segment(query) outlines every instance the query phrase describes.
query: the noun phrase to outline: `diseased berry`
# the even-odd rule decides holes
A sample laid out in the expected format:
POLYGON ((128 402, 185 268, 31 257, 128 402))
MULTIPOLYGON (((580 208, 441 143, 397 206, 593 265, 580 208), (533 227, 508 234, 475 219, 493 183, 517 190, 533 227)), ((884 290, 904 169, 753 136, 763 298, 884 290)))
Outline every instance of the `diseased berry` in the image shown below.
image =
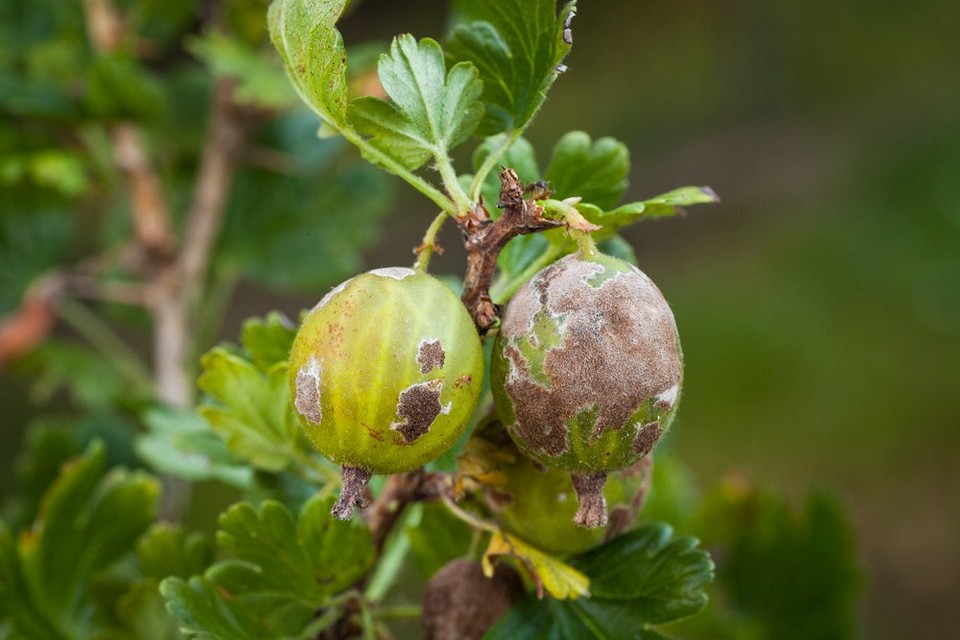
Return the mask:
POLYGON ((480 496, 502 528, 523 538, 538 548, 557 556, 572 555, 586 551, 627 531, 632 527, 645 503, 651 485, 652 461, 648 455, 627 468, 610 474, 603 488, 603 495, 611 511, 606 526, 588 529, 574 524, 573 517, 577 509, 577 501, 569 473, 537 463, 521 453, 498 421, 480 421, 458 460, 458 472, 469 488, 480 496))
POLYGON ((440 455, 458 441, 476 406, 482 383, 483 359, 480 341, 472 321, 458 298, 436 278, 405 268, 375 269, 344 282, 325 296, 306 316, 291 348, 288 377, 296 411, 306 432, 320 453, 343 467, 341 496, 332 513, 338 518, 349 519, 355 505, 362 506, 362 492, 372 473, 398 473, 414 470, 440 455))
POLYGON ((602 489, 608 472, 626 468, 650 452, 673 419, 682 384, 682 356, 673 314, 657 287, 639 269, 619 259, 597 253, 585 258, 575 254, 566 257, 539 272, 518 291, 506 308, 494 351, 491 373, 491 386, 499 415, 509 434, 525 454, 549 467, 569 471, 580 505, 573 521, 584 527, 602 526, 607 518, 602 489))
POLYGON ((485 577, 480 564, 467 558, 461 558, 449 562, 429 580, 424 594, 421 622, 424 640, 477 640, 524 595, 523 583, 515 570, 501 562, 496 564, 492 578, 485 577))
POLYGON ((503 528, 521 537, 546 552, 561 556, 582 553, 627 531, 635 521, 649 487, 649 456, 624 469, 609 474, 601 492, 611 514, 603 527, 585 528, 574 523, 573 518, 577 509, 577 501, 570 475, 564 471, 539 466, 527 457, 518 454, 515 463, 501 467, 504 483, 497 487, 488 487, 484 495, 486 502, 503 528))

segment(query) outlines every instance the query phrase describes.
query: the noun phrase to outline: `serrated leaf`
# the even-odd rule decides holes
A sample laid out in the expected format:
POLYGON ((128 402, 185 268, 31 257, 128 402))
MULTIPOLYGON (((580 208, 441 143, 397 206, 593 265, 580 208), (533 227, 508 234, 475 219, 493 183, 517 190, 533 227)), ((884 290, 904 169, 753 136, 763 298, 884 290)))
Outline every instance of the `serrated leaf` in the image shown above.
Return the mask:
POLYGON ((562 136, 555 146, 545 176, 554 190, 554 198, 561 199, 577 196, 602 209, 614 208, 626 190, 630 165, 628 148, 621 142, 607 136, 593 141, 587 133, 580 131, 573 131, 562 136))
POLYGON ((437 42, 428 38, 417 41, 412 35, 404 34, 394 39, 387 54, 380 55, 378 74, 384 90, 391 99, 389 103, 374 97, 364 97, 353 100, 348 106, 347 117, 351 125, 368 138, 372 145, 412 171, 432 157, 446 159, 450 150, 470 136, 483 115, 483 106, 478 99, 482 90, 476 68, 470 63, 463 62, 453 65, 447 73, 443 52, 437 42))
POLYGON ((338 129, 345 124, 347 99, 346 56, 341 33, 334 27, 350 0, 274 0, 268 11, 268 21, 271 38, 286 66, 288 74, 301 98, 328 124, 338 129))
POLYGON ((570 638, 589 638, 599 640, 664 640, 668 637, 654 629, 638 625, 631 617, 628 605, 583 598, 573 601, 538 600, 528 596, 483 636, 484 640, 566 640, 570 638))
POLYGON ((490 135, 521 129, 531 120, 544 101, 548 90, 558 76, 557 67, 571 46, 563 40, 564 23, 575 4, 570 2, 558 14, 555 0, 491 0, 483 2, 461 0, 456 5, 464 19, 453 31, 446 45, 447 50, 454 60, 472 62, 479 71, 483 86, 482 100, 485 106, 485 114, 477 133, 490 135))
POLYGON ((159 472, 192 481, 217 480, 242 489, 250 488, 253 480, 253 469, 242 462, 230 452, 225 441, 211 430, 209 423, 194 411, 178 410, 167 408, 155 408, 145 413, 143 419, 148 431, 135 439, 134 448, 139 458, 159 472))
POLYGON ((290 402, 285 363, 275 365, 263 373, 250 362, 218 346, 201 357, 201 365, 204 370, 198 381, 198 386, 214 401, 201 405, 199 411, 215 431, 224 437, 231 451, 254 466, 269 471, 279 471, 288 466, 296 448, 308 449, 290 402))
POLYGON ((681 537, 671 542, 672 530, 668 525, 658 524, 642 528, 619 537, 605 545, 571 560, 571 564, 591 577, 591 591, 594 597, 609 600, 630 600, 632 614, 649 624, 661 624, 697 613, 706 605, 707 597, 702 589, 712 580, 714 566, 707 553, 699 549, 697 540, 690 537, 681 537))
POLYGON ((263 318, 249 318, 244 322, 241 332, 241 344, 255 365, 264 372, 278 363, 287 361, 292 344, 297 331, 296 324, 279 312, 273 311, 263 318))
POLYGON ((330 515, 332 500, 315 496, 304 505, 296 519, 286 507, 274 501, 265 501, 257 511, 247 503, 236 504, 221 516, 218 543, 231 557, 210 567, 202 578, 164 580, 161 586, 170 610, 184 622, 184 631, 213 634, 205 637, 281 637, 298 636, 329 597, 352 584, 368 571, 373 562, 375 553, 368 529, 358 522, 340 522, 330 515))
POLYGON ((46 638, 57 640, 64 637, 60 631, 53 626, 42 609, 31 600, 29 588, 25 580, 20 566, 15 537, 2 520, 0 520, 0 620, 5 623, 11 634, 19 634, 19 638, 46 638))
POLYGON ((713 577, 713 566, 706 552, 695 548, 696 541, 688 536, 671 541, 671 528, 662 524, 647 527, 624 535, 607 544, 572 559, 569 565, 582 571, 590 578, 590 597, 573 600, 537 600, 529 596, 484 636, 489 640, 584 637, 618 640, 622 638, 658 639, 665 636, 651 626, 668 622, 696 613, 706 605, 703 589, 713 577))
POLYGON ((259 640, 263 637, 262 631, 244 608, 234 601, 224 598, 210 581, 201 577, 196 576, 186 580, 179 578, 167 578, 160 583, 160 591, 166 602, 167 610, 179 619, 181 632, 199 640, 259 640))
POLYGON ((160 486, 153 478, 141 473, 116 469, 104 475, 105 454, 102 445, 93 444, 84 456, 70 463, 47 491, 32 529, 21 532, 15 544, 4 528, 0 533, 0 569, 3 573, 0 590, 10 590, 16 599, 18 614, 10 619, 15 631, 27 637, 61 638, 90 637, 97 631, 97 621, 92 615, 95 608, 90 598, 90 586, 95 577, 132 552, 136 540, 152 521, 160 486))
POLYGON ((561 599, 576 599, 581 596, 589 596, 590 582, 589 578, 571 566, 544 553, 513 535, 498 531, 493 534, 482 559, 484 574, 492 578, 494 570, 492 560, 495 556, 509 555, 523 562, 534 578, 535 582, 554 598, 561 599))
MULTIPOLYGON (((611 237, 616 230, 643 219, 665 217, 684 213, 683 207, 690 205, 719 202, 719 197, 708 187, 683 187, 650 199, 625 204, 608 211, 604 211, 593 203, 583 202, 575 205, 579 212, 589 221, 602 227, 600 231, 594 234, 595 239, 602 240, 611 237)), ((556 234, 556 231, 551 231, 547 234, 556 234)))

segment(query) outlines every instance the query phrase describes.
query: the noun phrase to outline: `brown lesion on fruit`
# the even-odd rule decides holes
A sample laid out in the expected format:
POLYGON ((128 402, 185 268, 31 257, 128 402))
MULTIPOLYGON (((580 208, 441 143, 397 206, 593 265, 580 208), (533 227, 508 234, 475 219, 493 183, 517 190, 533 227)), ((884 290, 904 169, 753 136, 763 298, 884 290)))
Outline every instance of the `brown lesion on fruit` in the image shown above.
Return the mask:
POLYGON ((641 425, 638 429, 636 437, 634 441, 634 451, 640 456, 645 456, 650 453, 660 438, 663 432, 661 425, 657 420, 656 421, 641 425))
POLYGON ((454 388, 461 388, 468 385, 472 383, 474 377, 470 374, 463 374, 457 378, 453 384, 454 388))
POLYGON ((441 344, 439 339, 431 340, 424 339, 420 344, 417 357, 417 361, 420 366, 420 374, 426 374, 435 368, 442 369, 445 362, 445 352, 441 344))
POLYGON ((322 417, 322 411, 320 393, 320 364, 315 356, 311 356, 307 363, 298 371, 295 383, 295 407, 301 416, 313 424, 320 424, 322 417))
POLYGON ((591 436, 598 437, 608 430, 616 430, 633 423, 637 410, 652 399, 675 400, 682 376, 675 324, 670 309, 653 283, 633 273, 621 272, 594 288, 583 280, 597 275, 600 266, 571 256, 551 265, 540 276, 517 292, 502 322, 501 338, 507 346, 502 350, 510 369, 505 385, 515 413, 515 423, 509 427, 533 451, 554 457, 567 452, 567 423, 584 410, 595 408, 596 418, 591 436), (557 346, 546 351, 542 368, 550 383, 547 387, 536 379, 530 363, 510 342, 526 339, 538 313, 564 318, 557 330, 560 338, 557 346))
POLYGON ((429 431, 430 427, 442 410, 439 398, 443 383, 440 378, 426 382, 412 385, 399 394, 397 406, 397 416, 401 419, 392 423, 390 428, 399 433, 407 444, 411 443, 429 431))

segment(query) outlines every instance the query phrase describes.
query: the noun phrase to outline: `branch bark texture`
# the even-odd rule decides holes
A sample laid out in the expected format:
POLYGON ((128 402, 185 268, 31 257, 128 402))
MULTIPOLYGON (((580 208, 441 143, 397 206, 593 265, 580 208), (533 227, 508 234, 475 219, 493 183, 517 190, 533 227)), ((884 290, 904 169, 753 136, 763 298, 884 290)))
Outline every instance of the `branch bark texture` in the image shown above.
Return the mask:
POLYGON ((514 170, 506 167, 499 174, 501 184, 500 199, 496 205, 504 210, 501 216, 492 221, 483 203, 462 218, 457 219, 464 236, 464 244, 468 252, 464 286, 463 301, 481 334, 485 334, 499 317, 499 311, 490 296, 489 289, 494 275, 499 254, 509 241, 517 236, 562 226, 563 222, 547 219, 542 216, 543 210, 534 200, 525 198, 524 188, 514 170))

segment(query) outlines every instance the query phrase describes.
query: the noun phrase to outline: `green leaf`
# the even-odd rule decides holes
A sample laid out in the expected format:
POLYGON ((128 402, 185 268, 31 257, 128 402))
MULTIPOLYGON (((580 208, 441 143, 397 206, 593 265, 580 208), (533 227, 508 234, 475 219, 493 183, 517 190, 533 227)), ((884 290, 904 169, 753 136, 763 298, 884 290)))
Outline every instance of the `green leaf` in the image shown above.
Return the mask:
POLYGON ((237 102, 270 109, 279 109, 291 106, 296 99, 289 82, 279 73, 280 69, 275 58, 264 56, 262 52, 245 43, 238 38, 225 35, 219 32, 212 32, 188 40, 188 49, 203 60, 215 75, 226 76, 235 80, 234 98, 237 102))
POLYGON ((472 62, 478 69, 483 85, 482 99, 485 105, 485 114, 478 131, 482 136, 523 129, 533 117, 544 101, 548 90, 558 76, 557 67, 571 47, 562 38, 564 21, 573 10, 574 3, 569 3, 557 14, 555 0, 492 0, 481 2, 461 0, 455 4, 464 21, 454 29, 446 45, 447 50, 454 60, 472 62))
POLYGON ((19 561, 16 539, 4 522, 0 520, 0 632, 9 629, 12 638, 46 639, 55 640, 65 637, 59 630, 53 627, 42 608, 32 601, 30 591, 22 572, 19 561))
POLYGON ((404 530, 410 542, 411 555, 417 568, 424 577, 428 578, 438 571, 450 561, 468 554, 472 532, 469 525, 451 515, 449 510, 440 505, 430 504, 423 504, 416 519, 409 522, 404 530))
POLYGON ((297 325, 281 313, 275 311, 262 318, 249 318, 244 322, 241 332, 241 344, 255 365, 262 371, 266 371, 276 364, 287 361, 292 344, 297 331, 297 325))
POLYGON ((685 536, 670 542, 671 530, 667 525, 657 524, 630 532, 598 548, 572 559, 569 564, 590 577, 590 597, 573 600, 536 600, 530 595, 491 629, 485 637, 489 640, 586 637, 616 640, 622 638, 660 638, 665 637, 651 626, 673 621, 697 612, 705 606, 707 599, 703 589, 713 579, 713 565, 706 553, 696 548, 697 540, 685 536))
POLYGON ((493 576, 494 569, 491 560, 493 556, 510 555, 521 561, 530 572, 538 586, 551 596, 558 599, 576 599, 582 596, 589 596, 590 582, 587 577, 570 565, 541 551, 517 537, 497 530, 492 536, 482 559, 483 571, 488 578, 493 576))
POLYGON ((98 621, 93 615, 96 606, 90 600, 90 587, 95 578, 131 552, 137 539, 153 520, 160 485, 153 478, 141 473, 115 469, 103 476, 105 454, 102 445, 93 444, 86 455, 68 465, 46 493, 33 529, 21 532, 15 544, 5 528, 0 531, 0 591, 10 591, 17 603, 17 612, 10 622, 15 631, 26 637, 62 638, 91 637, 97 629, 98 621))
POLYGON ((545 176, 552 187, 556 199, 578 196, 586 202, 605 210, 615 207, 627 189, 630 165, 628 148, 623 143, 607 136, 593 141, 587 133, 580 131, 566 133, 555 145, 545 176))
POLYGON ((127 591, 117 598, 113 605, 113 610, 119 627, 97 635, 93 640, 177 640, 182 637, 178 632, 177 619, 166 609, 165 602, 158 589, 158 579, 147 579, 134 582, 127 591))
POLYGON ((55 422, 48 420, 39 420, 32 423, 24 435, 24 446, 19 455, 15 468, 19 488, 18 495, 17 523, 26 526, 34 521, 43 496, 52 483, 56 480, 64 463, 82 452, 82 447, 79 441, 73 424, 55 422))
POLYGON ((372 145, 408 169, 416 169, 432 157, 446 160, 450 150, 470 136, 483 115, 483 105, 478 101, 482 88, 476 68, 471 63, 459 62, 447 72, 442 49, 437 42, 428 38, 417 41, 413 36, 406 34, 393 39, 388 54, 381 55, 378 66, 380 82, 392 103, 373 97, 362 97, 351 101, 347 113, 348 120, 359 132, 368 137, 372 145))
MULTIPOLYGON (((698 204, 719 202, 719 197, 708 187, 683 187, 659 196, 642 201, 625 204, 608 211, 604 211, 594 204, 585 202, 577 205, 577 209, 591 222, 604 228, 593 234, 596 239, 605 240, 618 229, 643 219, 664 217, 678 215, 684 212, 683 207, 698 204)), ((557 233, 551 230, 550 234, 557 233)))
POLYGON ((161 522, 153 525, 137 542, 136 550, 139 569, 144 576, 159 579, 172 576, 185 578, 203 572, 213 560, 212 546, 208 538, 199 532, 188 533, 181 526, 169 523, 161 522))
POLYGON ((301 98, 328 124, 340 129, 345 123, 347 99, 346 55, 341 34, 334 27, 350 0, 274 0, 269 9, 268 19, 271 38, 286 66, 288 74, 301 98))
POLYGON ((217 480, 236 487, 247 489, 252 485, 253 469, 242 462, 230 452, 224 440, 211 430, 209 423, 194 411, 178 410, 167 408, 154 408, 142 417, 148 431, 136 439, 134 448, 140 458, 158 472, 192 481, 217 480))
POLYGON ((713 579, 713 564, 707 553, 697 548, 699 542, 691 537, 682 537, 670 542, 672 531, 666 524, 656 524, 628 533, 595 550, 572 559, 571 564, 591 577, 591 593, 596 598, 608 600, 629 600, 634 616, 649 624, 659 624, 679 619, 700 611, 706 604, 707 598, 702 588, 713 579))
POLYGON ((270 471, 279 471, 288 466, 297 449, 308 449, 292 407, 287 380, 285 363, 278 363, 264 373, 249 361, 219 346, 206 353, 200 360, 204 370, 198 381, 198 387, 208 394, 208 400, 199 409, 201 414, 210 424, 213 429, 226 439, 227 445, 233 453, 258 468, 270 471))
POLYGON ((175 577, 163 580, 160 584, 160 592, 165 599, 167 610, 179 619, 181 632, 199 640, 259 640, 264 637, 249 613, 237 602, 224 598, 210 581, 205 578, 195 576, 187 580, 175 577))
POLYGON ((247 503, 236 504, 221 516, 217 544, 232 557, 210 567, 202 578, 194 577, 187 582, 178 578, 165 580, 161 586, 170 610, 185 623, 184 630, 206 637, 298 637, 329 597, 351 585, 366 573, 372 565, 375 553, 368 529, 359 522, 340 522, 329 515, 333 500, 316 496, 304 505, 297 519, 282 504, 266 500, 257 511, 247 503))

